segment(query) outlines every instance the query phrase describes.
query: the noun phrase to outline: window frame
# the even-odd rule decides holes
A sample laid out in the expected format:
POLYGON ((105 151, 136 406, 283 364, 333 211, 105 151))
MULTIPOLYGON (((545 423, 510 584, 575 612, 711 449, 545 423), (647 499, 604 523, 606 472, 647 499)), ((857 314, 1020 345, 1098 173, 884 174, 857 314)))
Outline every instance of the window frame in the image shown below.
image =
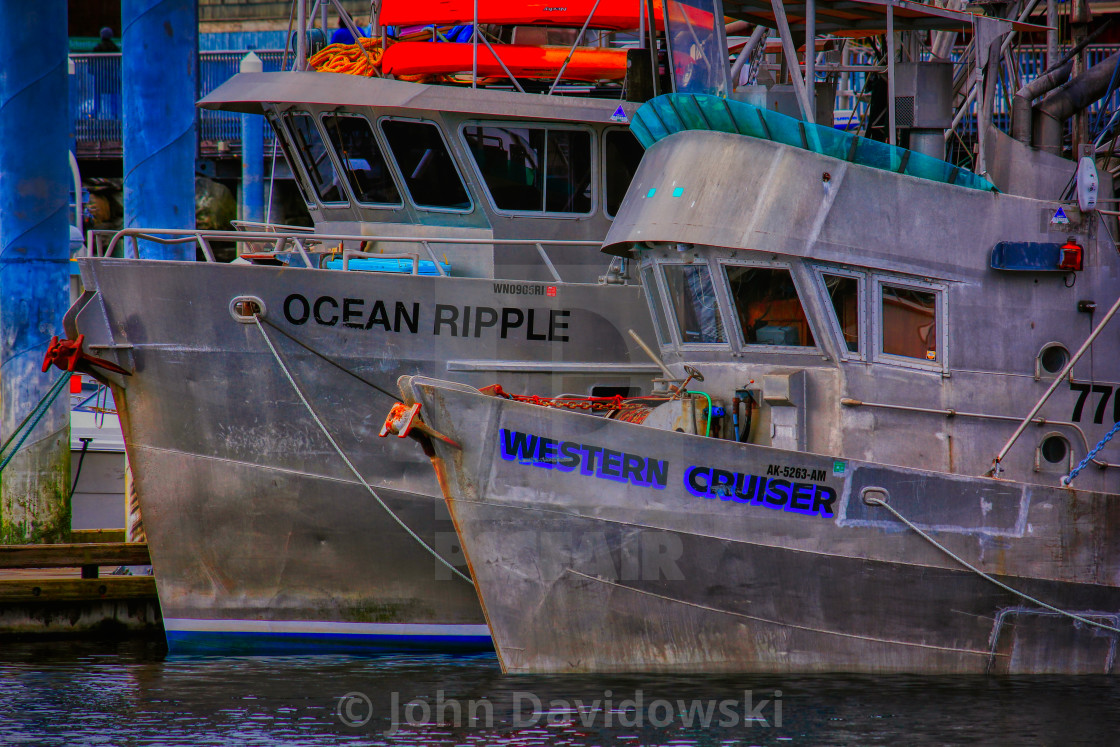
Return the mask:
POLYGON ((811 312, 811 307, 805 303, 807 296, 803 283, 799 279, 793 263, 786 261, 727 258, 716 260, 722 274, 720 284, 725 289, 727 306, 734 311, 732 323, 735 331, 735 344, 738 351, 745 352, 821 355, 823 351, 820 343, 821 337, 819 324, 811 312), (789 272, 808 325, 814 339, 814 344, 810 346, 794 346, 747 343, 740 323, 737 305, 731 296, 730 285, 724 269, 728 266, 761 268, 772 269, 784 269, 789 272))
POLYGON ((288 108, 281 113, 281 117, 291 136, 291 141, 299 158, 301 169, 307 178, 317 206, 323 209, 353 208, 354 204, 348 186, 348 180, 336 159, 336 155, 328 137, 324 133, 318 115, 308 109, 288 108), (312 164, 304 163, 304 155, 300 152, 299 143, 288 120, 295 115, 300 115, 309 117, 324 146, 325 153, 333 168, 340 187, 340 193, 344 198, 339 201, 323 201, 309 169, 312 164))
POLYGON ((667 313, 668 300, 663 288, 665 284, 656 266, 661 263, 653 258, 639 263, 638 273, 643 289, 643 294, 647 300, 647 305, 652 307, 654 300, 649 291, 644 290, 646 286, 646 274, 647 270, 654 285, 653 289, 656 293, 656 299, 661 307, 659 316, 654 308, 651 308, 651 319, 659 347, 664 348, 670 347, 675 344, 671 326, 669 322, 670 317, 667 313), (662 329, 658 319, 664 321, 664 329, 662 329))
POLYGON ((870 278, 873 288, 871 295, 872 315, 872 361, 879 363, 917 370, 944 374, 948 373, 949 344, 947 304, 948 286, 942 283, 878 272, 872 272, 870 278), (931 361, 883 352, 883 334, 884 330, 882 289, 884 285, 888 285, 933 293, 935 297, 934 318, 938 340, 938 353, 937 360, 931 361))
POLYGON ((473 119, 461 122, 458 128, 459 139, 465 153, 469 158, 473 174, 476 178, 491 210, 496 214, 519 217, 580 220, 595 216, 598 206, 598 191, 597 182, 603 170, 599 161, 599 140, 596 129, 588 125, 546 121, 539 124, 535 122, 500 120, 481 120, 473 119), (592 191, 590 208, 588 212, 578 213, 538 211, 509 210, 498 207, 486 179, 468 142, 465 130, 469 127, 506 127, 510 128, 579 131, 590 133, 591 179, 589 185, 592 191))
POLYGON ((379 137, 383 139, 390 168, 398 184, 402 196, 413 209, 422 211, 440 213, 466 215, 475 211, 476 203, 474 196, 455 151, 450 147, 448 138, 441 123, 432 119, 392 115, 381 115, 376 122, 376 127, 379 137), (461 185, 468 199, 469 207, 463 208, 428 206, 417 203, 409 188, 407 179, 405 179, 397 158, 383 130, 383 124, 387 121, 395 121, 419 123, 434 126, 454 166, 461 185))
MULTIPOLYGON (((608 209, 607 160, 607 143, 608 135, 613 132, 631 132, 628 127, 618 126, 611 126, 601 129, 600 162, 600 170, 601 174, 600 181, 600 188, 602 196, 602 211, 604 216, 609 220, 613 221, 616 214, 611 214, 608 209)), ((627 185, 628 192, 630 185, 627 185)))
POLYGON ((323 111, 318 116, 318 123, 322 133, 327 133, 324 143, 330 150, 345 184, 345 190, 353 206, 399 211, 405 209, 404 191, 397 173, 387 155, 388 151, 387 142, 383 142, 379 130, 369 118, 359 112, 343 111, 323 111), (400 197, 400 203, 381 203, 365 202, 358 200, 350 183, 349 172, 342 166, 341 157, 330 138, 328 129, 324 120, 326 116, 346 117, 363 119, 370 128, 375 144, 379 149, 389 172, 390 177, 400 197))
POLYGON ((828 317, 828 325, 842 359, 864 361, 868 359, 870 350, 869 338, 868 287, 868 278, 866 272, 831 266, 813 265, 812 269, 818 293, 818 298, 828 317), (859 314, 858 326, 859 338, 857 351, 849 350, 825 282, 825 275, 851 278, 857 280, 857 310, 859 314))
POLYGON ((691 262, 657 259, 653 260, 658 268, 655 274, 663 300, 663 305, 667 313, 666 320, 674 346, 691 350, 700 350, 723 351, 736 349, 728 333, 727 312, 727 301, 721 288, 725 286, 716 280, 711 261, 697 258, 691 262), (668 282, 663 269, 667 266, 686 266, 703 265, 709 272, 725 338, 724 342, 685 342, 681 336, 677 314, 668 290, 668 282))
POLYGON ((297 189, 308 208, 316 210, 320 209, 320 204, 309 197, 307 191, 307 186, 311 184, 310 176, 306 173, 302 159, 294 155, 294 140, 283 117, 284 112, 279 110, 270 110, 265 112, 265 116, 272 127, 280 149, 293 174, 297 189))

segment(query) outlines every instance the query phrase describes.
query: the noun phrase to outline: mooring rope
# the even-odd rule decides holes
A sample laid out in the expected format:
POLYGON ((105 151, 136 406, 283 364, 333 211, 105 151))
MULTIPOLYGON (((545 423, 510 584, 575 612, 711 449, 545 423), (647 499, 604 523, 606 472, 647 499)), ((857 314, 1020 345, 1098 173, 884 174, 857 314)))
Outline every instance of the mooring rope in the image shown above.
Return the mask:
POLYGON ((1120 430, 1120 420, 1113 427, 1101 440, 1080 462, 1068 475, 1061 478, 1060 482, 1063 487, 1068 486, 1078 475, 1096 456, 1111 440, 1120 430))
POLYGON ((11 450, 5 455, 0 463, 0 474, 5 469, 44 416, 49 411, 49 407, 61 392, 66 384, 70 379, 70 373, 64 373, 52 386, 45 396, 39 401, 0 448, 0 454, 4 453, 15 439, 16 442, 11 450))
POLYGON ((314 421, 333 448, 354 475, 378 503, 400 527, 438 561, 448 568, 451 572, 467 582, 473 584, 471 579, 453 566, 413 531, 393 512, 361 474, 340 447, 314 410, 291 374, 261 323, 259 315, 254 315, 253 319, 274 358, 291 386, 314 421))
POLYGON ((869 497, 863 500, 870 505, 876 505, 885 508, 899 520, 938 549, 969 570, 1002 589, 1043 608, 1083 623, 1116 633, 1120 633, 1120 628, 1097 622, 1038 600, 1003 583, 972 565, 937 541, 906 518, 886 502, 879 498, 869 497))

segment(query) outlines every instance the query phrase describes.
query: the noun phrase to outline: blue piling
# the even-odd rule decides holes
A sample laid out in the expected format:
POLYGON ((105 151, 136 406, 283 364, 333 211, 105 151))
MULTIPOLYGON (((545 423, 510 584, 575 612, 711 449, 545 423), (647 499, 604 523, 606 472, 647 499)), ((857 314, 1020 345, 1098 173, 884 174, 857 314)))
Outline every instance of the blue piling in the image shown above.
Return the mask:
MULTIPOLYGON (((241 216, 243 220, 258 222, 263 221, 263 183, 264 143, 262 116, 253 114, 241 114, 242 165, 241 198, 241 216)), ((263 64, 260 58, 252 50, 240 61, 239 73, 259 73, 263 71, 263 64)))
MULTIPOLYGON (((67 3, 63 0, 39 0, 33 3, 6 3, 0 36, 0 132, 5 133, 0 152, 0 443, 11 437, 23 419, 41 402, 61 373, 55 368, 43 374, 41 366, 50 337, 62 334, 61 320, 69 304, 69 233, 68 224, 69 163, 67 3)), ((66 395, 57 397, 0 476, 0 544, 65 540, 70 530, 69 483, 69 403, 66 395)))
MULTIPOLYGON (((195 165, 197 149, 196 108, 198 77, 198 25, 196 0, 122 0, 122 70, 125 227, 194 229, 195 225, 195 165)), ((140 242, 143 259, 194 260, 194 244, 160 244, 140 242)))

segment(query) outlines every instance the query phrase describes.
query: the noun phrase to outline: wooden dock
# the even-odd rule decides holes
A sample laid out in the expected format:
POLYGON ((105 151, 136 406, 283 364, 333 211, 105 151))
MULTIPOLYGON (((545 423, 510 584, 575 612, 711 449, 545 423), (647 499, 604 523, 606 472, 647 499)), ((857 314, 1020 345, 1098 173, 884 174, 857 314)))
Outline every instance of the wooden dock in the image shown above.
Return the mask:
POLYGON ((162 628, 154 577, 150 575, 106 575, 103 570, 150 565, 147 544, 108 541, 45 545, 0 546, 0 636, 57 634, 129 635, 139 633, 158 633, 162 628))

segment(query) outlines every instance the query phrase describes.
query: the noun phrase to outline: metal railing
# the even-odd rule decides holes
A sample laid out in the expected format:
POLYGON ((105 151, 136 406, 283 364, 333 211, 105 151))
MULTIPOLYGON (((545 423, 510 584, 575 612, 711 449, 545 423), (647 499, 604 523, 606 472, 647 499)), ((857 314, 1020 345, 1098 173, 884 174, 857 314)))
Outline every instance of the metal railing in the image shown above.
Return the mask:
MULTIPOLYGON (((557 284, 564 282, 544 247, 601 247, 600 241, 547 239, 543 240, 452 237, 445 238, 314 233, 303 227, 283 227, 272 225, 266 230, 246 230, 228 231, 192 229, 153 229, 131 228, 120 230, 92 230, 87 232, 86 244, 80 256, 141 259, 139 242, 147 241, 162 245, 194 244, 208 262, 216 262, 212 246, 214 242, 240 243, 249 247, 256 260, 272 255, 280 259, 294 252, 300 257, 305 268, 324 268, 330 260, 341 259, 343 270, 350 271, 350 259, 402 259, 411 261, 413 275, 420 273, 420 252, 383 253, 366 249, 373 244, 420 245, 440 277, 449 276, 432 246, 447 245, 488 247, 497 246, 533 248, 557 284)), ((366 273, 379 270, 361 270, 366 273)))
MULTIPOLYGON (((122 94, 120 53, 108 54, 77 54, 69 55, 75 66, 75 82, 74 128, 79 144, 117 142, 122 141, 122 94)), ((200 53, 197 99, 207 95, 238 72, 239 64, 247 51, 212 51, 200 53)), ((240 142, 240 114, 200 109, 197 113, 199 140, 240 142)), ((283 52, 279 50, 257 50, 257 55, 262 59, 264 71, 271 72, 280 70, 283 52)), ((266 138, 271 139, 271 130, 262 118, 261 126, 266 138)))

